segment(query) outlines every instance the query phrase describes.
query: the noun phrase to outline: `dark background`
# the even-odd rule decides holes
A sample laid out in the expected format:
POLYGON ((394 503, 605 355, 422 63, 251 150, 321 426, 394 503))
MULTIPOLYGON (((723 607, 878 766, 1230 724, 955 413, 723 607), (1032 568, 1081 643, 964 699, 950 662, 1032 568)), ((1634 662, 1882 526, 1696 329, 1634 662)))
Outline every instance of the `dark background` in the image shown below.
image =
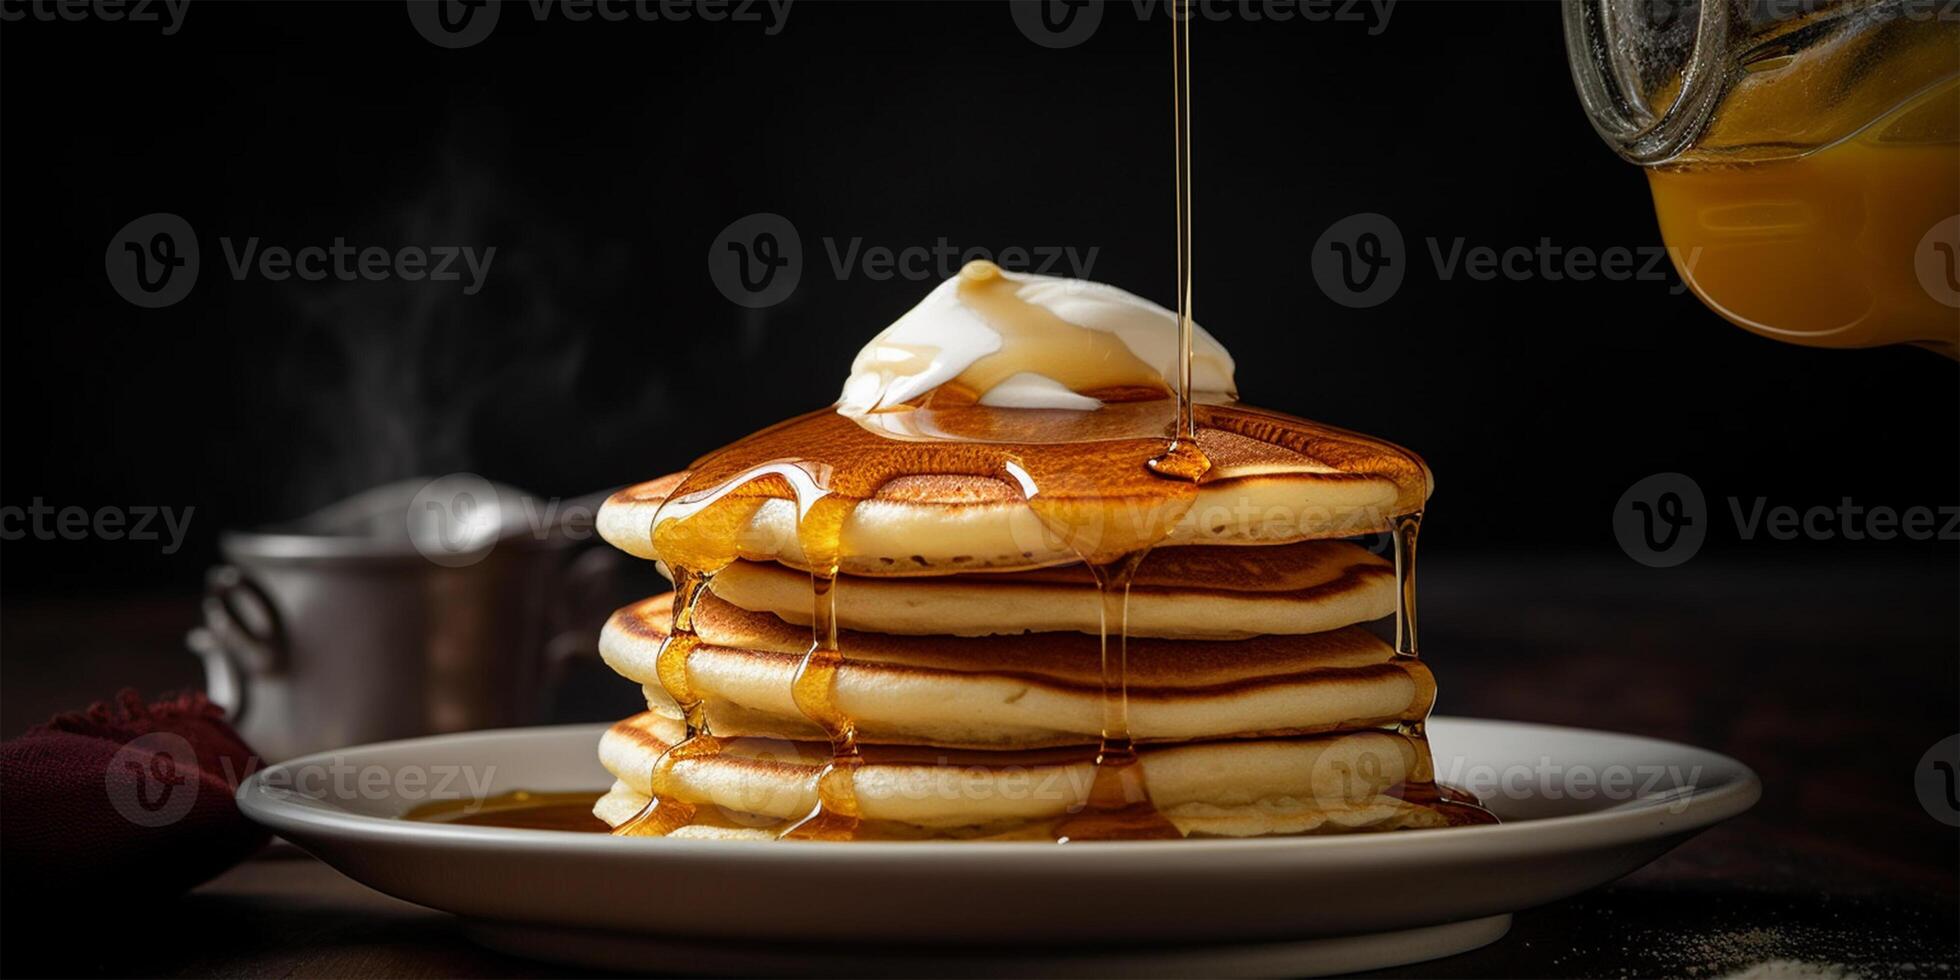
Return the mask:
MULTIPOLYGON (((469 470, 543 494, 571 496, 668 472, 733 437, 833 399, 856 347, 923 295, 931 283, 835 277, 823 243, 1097 248, 1091 276, 1170 303, 1172 270, 1167 20, 1111 2, 1094 37, 1072 50, 1045 50, 1020 34, 1003 3, 796 2, 777 36, 758 24, 539 21, 513 0, 482 44, 444 51, 416 33, 399 3, 194 3, 174 37, 151 25, 27 21, 5 24, 0 324, 4 326, 4 504, 195 506, 183 553, 123 542, 6 542, 6 595, 192 586, 221 528, 288 518, 386 479, 469 470), (457 283, 233 281, 217 239, 287 245, 465 243, 498 250, 480 294, 457 283), (804 276, 788 302, 754 313, 727 302, 707 277, 709 243, 730 221, 760 210, 788 216, 804 239, 804 276), (110 289, 103 250, 125 222, 157 210, 181 214, 199 234, 204 267, 188 299, 160 311, 134 308, 110 289)), ((1784 504, 1938 505, 1958 503, 1955 365, 1914 348, 1832 353, 1777 344, 1734 328, 1665 282, 1439 281, 1424 242, 1632 249, 1660 242, 1642 176, 1593 136, 1572 92, 1553 4, 1402 2, 1378 36, 1356 23, 1201 21, 1195 38, 1198 318, 1234 352, 1246 400, 1386 436, 1424 453, 1439 476, 1428 537, 1437 550, 1552 548, 1616 553, 1608 513, 1633 480, 1661 470, 1690 474, 1720 513, 1729 495, 1784 504), (1385 213, 1401 227, 1414 265, 1394 299, 1369 311, 1338 307, 1314 286, 1307 252, 1328 224, 1360 210, 1385 213)), ((1890 550, 1952 563, 1953 550, 1923 543, 1890 550)))
MULTIPOLYGON (((1090 276, 1169 303, 1172 266, 1168 21, 1111 1, 1093 38, 1066 51, 1031 44, 1001 3, 795 2, 779 35, 752 24, 537 21, 515 0, 482 44, 445 51, 416 33, 399 3, 197 3, 175 37, 148 25, 19 21, 0 30, 0 505, 196 507, 183 552, 132 542, 13 540, 0 545, 0 627, 9 736, 54 709, 131 684, 193 680, 196 665, 178 644, 221 529, 289 518, 377 482, 463 470, 566 498, 662 474, 747 431, 832 400, 859 345, 922 296, 931 283, 834 276, 824 245, 1097 248, 1090 276), (461 284, 232 281, 217 239, 293 246, 463 244, 498 249, 482 293, 464 297, 461 284), (706 270, 710 242, 731 221, 764 210, 789 217, 804 243, 802 285, 780 306, 748 312, 717 293, 706 270), (104 247, 130 219, 165 210, 197 230, 204 267, 188 299, 159 311, 124 303, 104 276, 104 247)), ((1769 953, 1881 963, 1955 963, 1955 839, 1911 794, 1919 753, 1960 726, 1960 569, 1954 542, 1740 541, 1726 501, 1933 508, 1960 503, 1955 364, 1923 350, 1822 351, 1775 343, 1734 328, 1665 281, 1438 281, 1425 241, 1600 249, 1660 243, 1643 176, 1594 137, 1572 92, 1555 4, 1403 1, 1378 36, 1361 23, 1202 21, 1196 26, 1197 317, 1234 352, 1246 400, 1392 438, 1426 455, 1440 480, 1424 531, 1424 637, 1451 712, 1601 727, 1683 739, 1738 755, 1765 776, 1760 808, 1637 877, 1538 921, 1539 947, 1581 927, 1600 945, 1532 962, 1521 939, 1487 973, 1610 973, 1690 929, 1808 929, 1769 953), (1364 210, 1389 215, 1407 240, 1412 268, 1394 299, 1369 311, 1338 307, 1315 287, 1307 253, 1329 223, 1364 210), (1681 569, 1648 569, 1620 551, 1609 515, 1631 483, 1664 470, 1696 479, 1713 511, 1705 552, 1681 569)), ((605 677, 612 699, 575 702, 563 717, 616 718, 635 693, 605 677)), ((1633 972, 1681 972, 1651 958, 1633 972)))

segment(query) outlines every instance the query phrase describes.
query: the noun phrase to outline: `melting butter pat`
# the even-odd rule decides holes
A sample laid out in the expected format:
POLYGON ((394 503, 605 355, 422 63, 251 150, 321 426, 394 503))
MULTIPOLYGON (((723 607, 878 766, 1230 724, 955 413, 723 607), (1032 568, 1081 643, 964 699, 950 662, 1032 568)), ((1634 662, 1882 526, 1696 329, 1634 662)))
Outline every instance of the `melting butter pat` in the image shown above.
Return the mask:
MULTIPOLYGON (((974 261, 939 286, 863 348, 854 361, 836 409, 849 417, 897 409, 949 383, 980 404, 1008 408, 1095 410, 1112 392, 1128 398, 1174 395, 1179 357, 1177 314, 1116 287, 1090 281, 1008 272, 987 261, 974 261)), ((1194 396, 1236 397, 1233 358, 1211 335, 1193 323, 1192 378, 1194 396)))

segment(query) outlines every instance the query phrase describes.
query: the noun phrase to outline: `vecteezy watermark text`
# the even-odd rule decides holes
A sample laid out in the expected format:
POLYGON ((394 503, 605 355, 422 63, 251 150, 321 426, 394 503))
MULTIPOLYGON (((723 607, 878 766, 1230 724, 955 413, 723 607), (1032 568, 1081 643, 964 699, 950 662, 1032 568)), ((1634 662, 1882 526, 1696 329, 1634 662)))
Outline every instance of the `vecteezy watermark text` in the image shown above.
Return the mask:
POLYGON ((1436 236, 1425 239, 1439 280, 1450 281, 1460 272, 1472 280, 1549 281, 1602 279, 1612 281, 1673 281, 1669 292, 1679 296, 1687 287, 1671 274, 1670 265, 1691 272, 1701 256, 1701 247, 1683 250, 1670 246, 1647 245, 1634 247, 1612 246, 1597 249, 1587 246, 1561 246, 1542 236, 1535 246, 1511 246, 1500 249, 1489 245, 1467 245, 1462 236, 1451 239, 1446 247, 1436 236))
MULTIPOLYGON (((286 245, 265 243, 258 235, 239 240, 225 235, 218 240, 227 273, 237 282, 254 276, 276 282, 294 279, 310 282, 333 280, 345 282, 398 280, 410 282, 462 283, 461 294, 474 297, 483 287, 497 253, 495 245, 482 248, 467 244, 355 245, 338 236, 326 244, 286 245)), ((187 296, 197 281, 202 265, 199 239, 185 218, 159 211, 138 218, 123 226, 111 239, 105 252, 105 273, 116 292, 133 305, 151 309, 171 306, 187 296)))
MULTIPOLYGON (((761 24, 767 37, 779 34, 785 28, 794 0, 526 0, 522 5, 512 1, 508 6, 526 11, 535 22, 559 19, 567 22, 710 23, 761 24)), ((408 16, 416 31, 431 43, 447 49, 467 48, 481 42, 492 33, 506 6, 504 0, 407 0, 408 16)))
POLYGON ((46 22, 69 22, 96 21, 162 25, 161 35, 172 36, 183 26, 190 0, 0 0, 0 22, 12 23, 27 20, 46 22))
MULTIPOLYGON (((300 766, 285 765, 263 770, 259 779, 263 791, 342 803, 361 802, 406 803, 445 802, 462 814, 476 813, 493 796, 497 765, 440 764, 388 766, 374 764, 358 765, 341 756, 332 756, 327 761, 300 766)), ((149 829, 173 824, 188 815, 200 794, 214 789, 230 795, 260 768, 254 759, 241 764, 229 757, 218 758, 216 768, 200 768, 197 754, 186 739, 171 732, 151 732, 121 745, 104 774, 104 787, 111 806, 127 821, 149 829)))
POLYGON ((1727 498, 1739 538, 1752 541, 1760 533, 1779 542, 1800 539, 1820 541, 1839 539, 1850 541, 1931 540, 1960 541, 1960 506, 1859 506, 1848 496, 1833 505, 1815 505, 1801 508, 1790 505, 1769 505, 1767 497, 1757 496, 1745 503, 1740 497, 1727 498))
MULTIPOLYGON (((1085 279, 1090 277, 1101 247, 1060 244, 1010 245, 999 247, 959 245, 942 236, 927 244, 867 244, 862 236, 822 236, 820 241, 832 275, 839 281, 860 277, 874 281, 939 281, 953 277, 968 262, 985 259, 1013 271, 1085 279)), ((778 213, 749 214, 725 226, 710 244, 708 255, 709 274, 718 291, 735 304, 752 310, 773 306, 789 298, 803 278, 805 262, 802 234, 792 221, 778 213)))
POLYGON ((1028 39, 1045 48, 1070 49, 1092 38, 1103 19, 1106 8, 1127 9, 1140 22, 1164 17, 1214 22, 1237 20, 1252 23, 1352 24, 1361 26, 1370 37, 1385 32, 1398 0, 1130 0, 1126 3, 1100 0, 1009 0, 1008 5, 1016 26, 1028 39))
POLYGON ((408 765, 399 766, 357 765, 338 755, 324 762, 303 766, 282 766, 265 771, 260 780, 265 787, 312 798, 342 801, 416 801, 457 800, 463 812, 474 812, 491 794, 497 770, 495 763, 481 766, 454 764, 408 765))
MULTIPOLYGON (((1746 542, 1764 538, 1776 541, 1960 541, 1960 505, 1912 505, 1860 504, 1850 497, 1842 497, 1835 503, 1783 504, 1761 495, 1747 498, 1727 496, 1726 507, 1736 539, 1746 542)), ((1699 484, 1683 473, 1656 473, 1633 483, 1616 503, 1612 519, 1615 536, 1628 556, 1650 567, 1669 567, 1686 562, 1698 552, 1711 529, 1713 516, 1699 484)))
POLYGON ((255 270, 260 277, 277 282, 293 277, 306 281, 383 281, 397 278, 405 281, 466 282, 461 293, 474 296, 481 289, 497 250, 494 245, 479 251, 472 246, 450 245, 385 247, 348 245, 343 238, 335 237, 330 245, 287 246, 263 246, 256 235, 236 244, 229 236, 220 240, 228 268, 234 280, 243 280, 255 270))
MULTIPOLYGON (((1437 282, 1469 281, 1647 281, 1667 283, 1671 295, 1687 291, 1680 274, 1692 274, 1702 255, 1700 247, 1681 249, 1663 245, 1612 246, 1568 245, 1541 236, 1536 243, 1495 245, 1471 242, 1464 237, 1427 236, 1423 240, 1432 275, 1437 282)), ((1323 294, 1340 305, 1356 309, 1377 306, 1393 298, 1416 262, 1412 257, 1397 223, 1383 214, 1364 211, 1331 224, 1315 242, 1309 263, 1323 294)))
POLYGON ((1036 274, 1088 278, 1101 248, 1095 245, 1082 250, 1073 245, 1007 246, 996 251, 985 247, 960 247, 941 236, 932 245, 864 246, 861 236, 842 241, 826 236, 823 241, 834 276, 840 281, 858 275, 870 280, 936 281, 950 278, 969 262, 985 259, 1005 268, 1036 274))
POLYGON ((1461 757, 1437 768, 1437 781, 1467 791, 1486 802, 1499 799, 1589 800, 1598 799, 1615 802, 1642 801, 1657 804, 1673 814, 1687 809, 1699 789, 1704 767, 1656 764, 1601 766, 1557 763, 1549 756, 1542 756, 1533 763, 1498 766, 1469 763, 1461 757))
POLYGON ((30 538, 39 541, 80 541, 85 540, 151 542, 165 541, 160 553, 171 556, 181 548, 195 508, 188 506, 182 508, 151 506, 106 506, 92 510, 79 506, 56 507, 35 496, 28 506, 10 505, 0 506, 0 541, 15 541, 30 538))

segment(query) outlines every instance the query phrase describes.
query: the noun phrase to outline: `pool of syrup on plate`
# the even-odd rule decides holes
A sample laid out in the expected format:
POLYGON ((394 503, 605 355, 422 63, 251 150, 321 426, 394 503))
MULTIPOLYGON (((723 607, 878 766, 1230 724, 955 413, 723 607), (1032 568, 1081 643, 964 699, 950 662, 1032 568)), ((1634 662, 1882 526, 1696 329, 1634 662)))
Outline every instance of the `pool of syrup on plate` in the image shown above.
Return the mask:
POLYGON ((404 815, 405 819, 423 822, 470 826, 594 833, 606 833, 611 829, 593 813, 593 807, 605 791, 561 792, 536 792, 519 790, 482 799, 438 800, 418 806, 404 815))

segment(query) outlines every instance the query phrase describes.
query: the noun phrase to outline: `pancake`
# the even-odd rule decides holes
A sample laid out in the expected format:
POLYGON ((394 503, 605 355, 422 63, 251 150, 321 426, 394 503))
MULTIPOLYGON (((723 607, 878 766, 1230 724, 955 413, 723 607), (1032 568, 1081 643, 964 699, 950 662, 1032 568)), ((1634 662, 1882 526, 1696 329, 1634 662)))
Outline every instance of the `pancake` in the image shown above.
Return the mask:
MULTIPOLYGON (((839 638, 847 659, 836 675, 832 696, 839 709, 853 719, 860 742, 984 749, 1010 749, 1096 744, 1102 723, 1100 646, 1096 637, 1071 633, 1032 634, 1014 638, 906 637, 846 631, 839 638)), ((1128 655, 1130 732, 1140 742, 1302 734, 1420 721, 1434 704, 1435 684, 1427 666, 1403 657, 1365 628, 1352 627, 1304 636, 1266 636, 1231 642, 1132 639, 1128 655)), ((809 630, 764 613, 748 612, 710 595, 701 600, 694 615, 701 640, 688 659, 688 684, 704 700, 710 729, 722 735, 818 739, 824 734, 796 708, 791 683, 811 639, 809 630)), ((674 719, 679 709, 658 684, 655 658, 671 624, 671 593, 617 610, 601 632, 600 651, 616 672, 643 685, 652 710, 674 719)))
MULTIPOLYGON (((1186 835, 1248 836, 1385 830, 1445 824, 1445 815, 1393 796, 1402 781, 1429 769, 1425 744, 1390 731, 1365 731, 1303 738, 1196 743, 1140 750, 1139 759, 1157 808, 1186 835)), ((854 785, 862 816, 887 836, 1032 837, 1085 802, 1094 777, 1092 753, 1080 751, 986 753, 928 752, 867 746, 854 785)), ((728 739, 721 752, 675 764, 669 789, 679 799, 702 806, 708 824, 695 836, 747 836, 809 813, 816 805, 815 777, 830 753, 825 744, 771 739, 728 739)), ((600 760, 621 784, 595 807, 595 814, 615 825, 648 799, 653 762, 680 734, 679 722, 643 713, 614 725, 601 740, 600 760)))
MULTIPOLYGON (((1396 607, 1393 564, 1354 544, 1335 541, 1313 541, 1265 548, 1202 546, 1159 550, 1148 555, 1134 577, 1128 598, 1127 629, 1129 636, 1231 639, 1260 635, 1298 635, 1331 630, 1392 615, 1396 607)), ((1101 597, 1087 569, 1077 566, 928 578, 884 578, 854 576, 840 580, 835 592, 835 615, 841 628, 892 634, 943 634, 969 636, 1069 631, 1100 635, 1101 597)), ((791 622, 808 625, 813 617, 810 575, 776 563, 739 561, 718 572, 710 586, 715 595, 746 609, 769 612, 791 622)))
MULTIPOLYGON (((729 820, 683 826, 666 836, 676 839, 700 839, 773 841, 778 836, 771 828, 773 822, 757 817, 747 817, 741 822, 729 820)), ((629 820, 647 806, 650 798, 621 781, 615 781, 612 787, 594 803, 593 814, 614 828, 629 820)))
MULTIPOLYGON (((850 504, 841 526, 842 571, 864 575, 940 575, 967 571, 1032 568, 1074 562, 1078 553, 1047 527, 1028 504, 1027 490, 1003 471, 1003 459, 1060 459, 1059 471, 1098 474, 1081 486, 1042 487, 1040 493, 1067 496, 1096 522, 1146 521, 1157 500, 1109 479, 1111 472, 1135 480, 1141 453, 1135 442, 1034 444, 983 441, 924 446, 874 432, 826 408, 766 430, 740 442, 749 455, 784 460, 892 457, 893 476, 850 504)), ((1418 457, 1390 443, 1284 415, 1234 404, 1198 406, 1198 443, 1213 465, 1164 544, 1257 545, 1353 536, 1385 530, 1393 517, 1420 510, 1432 487, 1429 471, 1418 457)), ((744 559, 806 564, 792 488, 782 479, 764 478, 726 488, 728 498, 754 508, 740 519, 735 554, 744 559)), ((620 490, 602 505, 596 524, 604 540, 638 557, 658 559, 650 534, 655 514, 690 474, 680 473, 620 490)), ((693 472, 717 474, 710 486, 724 479, 711 456, 696 462, 693 472)))

